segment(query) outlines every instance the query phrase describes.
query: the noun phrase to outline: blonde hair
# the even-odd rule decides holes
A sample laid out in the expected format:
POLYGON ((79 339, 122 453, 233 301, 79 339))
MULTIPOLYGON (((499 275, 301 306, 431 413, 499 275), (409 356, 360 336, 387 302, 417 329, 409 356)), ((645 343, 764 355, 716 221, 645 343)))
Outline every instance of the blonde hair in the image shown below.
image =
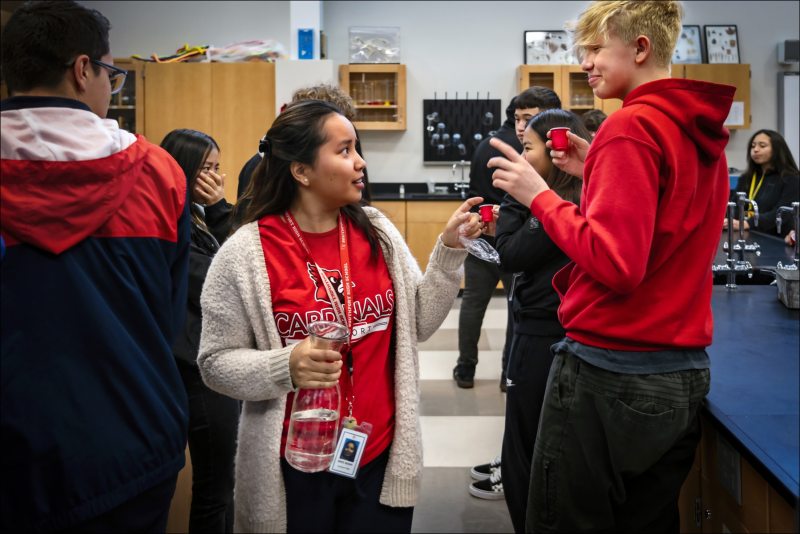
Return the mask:
POLYGON ((644 35, 650 39, 652 47, 652 54, 656 65, 660 67, 668 67, 679 35, 682 29, 683 9, 679 1, 665 0, 624 0, 604 1, 594 1, 580 16, 577 22, 572 25, 574 46, 579 50, 604 41, 612 35, 616 36, 626 43, 633 43, 637 36, 644 35))
POLYGON ((353 121, 356 114, 356 110, 351 96, 338 87, 328 84, 321 84, 313 86, 297 89, 292 96, 292 103, 310 100, 319 100, 331 103, 337 107, 348 120, 353 121))

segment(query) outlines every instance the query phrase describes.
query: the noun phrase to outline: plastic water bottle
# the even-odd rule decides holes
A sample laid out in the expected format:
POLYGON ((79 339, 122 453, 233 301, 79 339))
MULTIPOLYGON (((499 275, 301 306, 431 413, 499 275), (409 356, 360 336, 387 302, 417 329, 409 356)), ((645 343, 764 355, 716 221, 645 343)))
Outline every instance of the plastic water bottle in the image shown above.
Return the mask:
MULTIPOLYGON (((285 450, 285 458, 292 467, 304 472, 319 472, 327 469, 332 461, 338 435, 338 428, 340 404, 340 391, 338 383, 330 387, 317 389, 298 389, 295 393, 290 420, 285 450)), ((318 321, 308 325, 312 347, 333 350, 340 350, 349 337, 347 327, 339 323, 324 321, 318 321)))
POLYGON ((285 458, 292 467, 304 472, 318 472, 328 468, 332 460, 338 432, 339 408, 339 389, 338 384, 332 387, 321 389, 300 389, 296 394, 291 417, 285 452, 285 458))

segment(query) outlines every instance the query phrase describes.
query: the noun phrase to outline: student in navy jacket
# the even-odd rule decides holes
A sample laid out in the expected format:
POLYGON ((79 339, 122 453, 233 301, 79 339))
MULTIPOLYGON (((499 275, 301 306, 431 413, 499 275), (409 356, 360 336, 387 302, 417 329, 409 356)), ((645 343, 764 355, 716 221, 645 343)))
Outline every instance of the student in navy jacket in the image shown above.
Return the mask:
POLYGON ((109 21, 101 14, 70 1, 27 3, 14 12, 2 34, 3 73, 12 97, 2 102, 0 148, 1 194, 0 233, 8 246, 2 264, 0 451, 2 458, 0 490, 0 530, 164 531, 177 476, 185 461, 187 400, 170 346, 183 323, 186 308, 189 225, 185 175, 163 149, 105 119, 111 95, 124 85, 124 72, 114 67, 108 39, 109 21))

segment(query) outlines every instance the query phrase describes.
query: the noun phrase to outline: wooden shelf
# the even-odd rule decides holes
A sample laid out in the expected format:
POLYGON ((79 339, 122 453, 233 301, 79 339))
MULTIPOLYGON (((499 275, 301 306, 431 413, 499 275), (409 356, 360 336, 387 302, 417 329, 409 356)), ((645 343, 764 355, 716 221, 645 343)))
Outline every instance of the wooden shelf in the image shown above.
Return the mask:
POLYGON ((406 129, 406 66, 401 64, 349 64, 339 66, 339 79, 341 88, 352 97, 357 114, 353 125, 359 130, 378 130, 401 131, 406 129), (390 104, 372 104, 368 102, 390 102, 390 104))

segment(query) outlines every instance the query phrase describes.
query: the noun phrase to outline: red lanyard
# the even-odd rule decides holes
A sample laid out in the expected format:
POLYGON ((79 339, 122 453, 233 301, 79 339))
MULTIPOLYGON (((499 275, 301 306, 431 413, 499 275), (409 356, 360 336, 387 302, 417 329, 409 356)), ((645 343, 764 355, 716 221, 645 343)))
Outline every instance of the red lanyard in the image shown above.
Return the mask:
POLYGON ((288 210, 284 215, 286 222, 291 229, 293 235, 300 246, 304 249, 308 261, 315 266, 327 293, 337 319, 348 328, 348 346, 352 332, 353 299, 352 290, 352 281, 347 240, 347 224, 345 218, 340 215, 338 219, 339 241, 339 250, 342 273, 342 282, 345 304, 344 310, 340 301, 328 278, 317 263, 313 259, 311 252, 295 220, 288 210))
POLYGON ((347 364, 350 384, 350 392, 348 406, 349 416, 352 416, 353 405, 355 396, 353 386, 353 356, 350 347, 350 340, 352 336, 353 297, 352 290, 352 281, 347 240, 347 229, 348 225, 345 217, 340 214, 337 221, 339 234, 339 250, 344 298, 346 307, 343 311, 342 305, 330 281, 321 268, 313 259, 310 249, 291 213, 287 210, 284 215, 284 220, 290 228, 295 239, 304 250, 307 256, 307 260, 316 267, 319 276, 325 288, 334 311, 339 321, 347 326, 348 330, 347 364))

